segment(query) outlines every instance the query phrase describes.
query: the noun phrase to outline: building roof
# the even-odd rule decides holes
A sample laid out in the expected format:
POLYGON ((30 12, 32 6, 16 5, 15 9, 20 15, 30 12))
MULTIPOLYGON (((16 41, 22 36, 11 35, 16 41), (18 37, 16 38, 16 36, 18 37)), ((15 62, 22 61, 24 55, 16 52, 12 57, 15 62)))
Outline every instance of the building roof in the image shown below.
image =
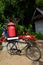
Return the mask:
POLYGON ((41 13, 41 15, 43 15, 43 10, 38 8, 35 9, 41 13))
POLYGON ((32 20, 39 20, 43 19, 43 15, 37 15, 35 18, 34 16, 32 20))
POLYGON ((33 15, 32 20, 33 21, 34 20, 38 20, 43 19, 43 10, 38 8, 36 8, 33 15))

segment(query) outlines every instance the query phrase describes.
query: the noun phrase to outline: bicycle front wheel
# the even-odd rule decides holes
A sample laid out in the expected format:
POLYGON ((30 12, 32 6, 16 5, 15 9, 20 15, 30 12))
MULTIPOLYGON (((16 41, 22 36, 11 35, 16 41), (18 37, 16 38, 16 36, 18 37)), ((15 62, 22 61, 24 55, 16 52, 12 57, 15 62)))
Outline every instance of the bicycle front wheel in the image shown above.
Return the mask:
POLYGON ((26 50, 26 56, 30 59, 34 61, 36 61, 40 59, 41 55, 39 48, 34 46, 30 46, 32 47, 28 47, 26 50))

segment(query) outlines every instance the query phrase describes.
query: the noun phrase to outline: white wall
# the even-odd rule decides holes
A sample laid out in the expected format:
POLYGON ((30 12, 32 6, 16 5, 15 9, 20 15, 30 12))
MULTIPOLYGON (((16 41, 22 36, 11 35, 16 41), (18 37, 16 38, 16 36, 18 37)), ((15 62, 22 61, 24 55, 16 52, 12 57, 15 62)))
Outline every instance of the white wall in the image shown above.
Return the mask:
POLYGON ((37 20, 39 21, 35 21, 35 28, 36 32, 41 32, 43 35, 43 20, 37 20))

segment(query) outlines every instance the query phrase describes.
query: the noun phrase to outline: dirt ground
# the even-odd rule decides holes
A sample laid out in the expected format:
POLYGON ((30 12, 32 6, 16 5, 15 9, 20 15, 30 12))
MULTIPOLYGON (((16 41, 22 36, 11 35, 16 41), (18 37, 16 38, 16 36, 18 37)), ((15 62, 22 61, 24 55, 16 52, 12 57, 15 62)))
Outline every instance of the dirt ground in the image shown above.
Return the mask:
MULTIPOLYGON (((24 55, 11 55, 6 51, 8 50, 4 51, 3 50, 1 51, 0 52, 0 65, 43 65, 43 53, 41 53, 41 59, 38 61, 32 61, 29 59, 24 55)), ((42 52, 43 52, 43 51, 42 50, 42 52)))

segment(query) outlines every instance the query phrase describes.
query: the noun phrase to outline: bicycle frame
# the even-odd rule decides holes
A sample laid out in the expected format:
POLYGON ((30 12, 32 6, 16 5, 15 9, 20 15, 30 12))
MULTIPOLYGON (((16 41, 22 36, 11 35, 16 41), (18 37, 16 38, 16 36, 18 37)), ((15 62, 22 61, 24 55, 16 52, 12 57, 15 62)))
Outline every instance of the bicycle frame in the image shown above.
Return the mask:
POLYGON ((10 48, 13 48, 15 44, 16 47, 16 50, 19 50, 21 51, 27 48, 28 47, 32 46, 32 44, 28 41, 24 40, 26 41, 24 42, 19 41, 19 39, 17 40, 11 40, 7 42, 11 42, 8 44, 12 43, 14 45, 10 48), (16 44, 16 43, 19 44, 19 43, 22 44, 26 44, 21 50, 20 48, 18 49, 18 48, 16 44))

